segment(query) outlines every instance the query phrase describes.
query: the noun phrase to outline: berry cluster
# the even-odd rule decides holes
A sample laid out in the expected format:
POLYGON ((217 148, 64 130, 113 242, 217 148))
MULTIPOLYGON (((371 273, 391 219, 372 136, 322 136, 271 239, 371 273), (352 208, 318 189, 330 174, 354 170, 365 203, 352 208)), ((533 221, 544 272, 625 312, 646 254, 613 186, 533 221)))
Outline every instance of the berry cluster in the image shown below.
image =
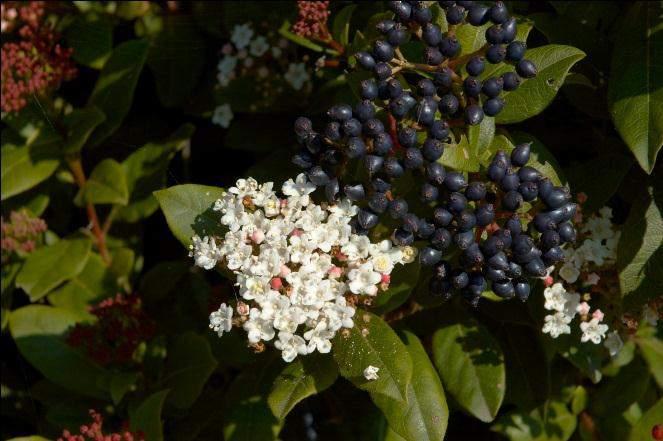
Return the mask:
POLYGON ((397 120, 406 117, 413 109, 418 123, 428 125, 433 122, 437 109, 446 120, 464 115, 465 123, 472 125, 479 124, 486 116, 496 116, 504 107, 506 101, 499 95, 504 91, 512 91, 518 88, 522 78, 533 78, 537 73, 536 65, 524 58, 526 47, 525 42, 515 41, 517 28, 515 18, 510 17, 504 3, 499 1, 490 7, 470 1, 452 2, 439 2, 445 12, 449 28, 445 33, 433 20, 433 15, 426 2, 412 1, 392 1, 389 6, 395 14, 394 20, 383 20, 376 27, 385 37, 374 42, 372 53, 360 52, 356 54, 357 62, 364 68, 373 72, 377 80, 372 87, 375 93, 364 95, 365 100, 378 98, 388 101, 388 109, 397 120), (494 23, 484 32, 487 44, 477 52, 460 57, 461 45, 455 34, 455 26, 465 23, 475 26, 481 26, 490 22, 494 23), (432 80, 424 79, 418 83, 418 101, 410 94, 404 92, 397 80, 389 78, 402 69, 424 70, 432 73, 432 80), (416 64, 404 59, 398 48, 413 36, 417 35, 425 46, 423 54, 425 64, 416 64), (515 70, 496 77, 479 79, 486 66, 486 61, 493 64, 508 62, 515 65, 515 70), (468 75, 463 79, 461 68, 463 64, 468 75))
MULTIPOLYGON (((486 80, 482 86, 476 76, 483 70, 483 58, 474 55, 468 59, 466 69, 472 75, 463 81, 448 60, 460 51, 447 48, 455 39, 451 31, 444 35, 431 20, 431 11, 421 2, 390 2, 397 21, 384 20, 376 26, 387 38, 375 43, 372 54, 358 53, 357 60, 363 67, 372 69, 377 78, 360 82, 362 99, 354 108, 346 104, 334 105, 327 113, 329 120, 321 134, 315 131, 311 120, 301 117, 295 123, 295 132, 302 148, 293 158, 293 163, 306 170, 310 182, 323 188, 328 201, 336 201, 341 193, 361 207, 353 221, 353 232, 365 235, 380 222, 380 215, 389 214, 396 227, 391 239, 397 246, 407 246, 421 240, 420 263, 434 267, 430 288, 433 294, 448 296, 456 289, 475 305, 489 284, 496 294, 505 298, 517 297, 526 300, 530 287, 527 276, 545 277, 547 267, 565 257, 559 245, 574 240, 575 232, 570 222, 576 209, 566 188, 556 187, 535 169, 526 165, 530 155, 529 144, 519 145, 508 158, 504 152, 497 152, 487 172, 490 183, 474 179, 470 183, 463 173, 446 170, 440 161, 456 123, 443 118, 454 118, 464 111, 467 124, 478 124, 485 114, 494 115, 493 106, 503 108, 499 94, 507 82, 511 90, 510 76, 486 80), (408 39, 412 30, 427 44, 426 52, 438 51, 443 54, 430 64, 434 79, 421 78, 411 92, 393 74, 404 65, 396 48, 408 39), (419 201, 397 197, 395 186, 406 172, 420 179, 419 201), (521 223, 530 215, 519 212, 524 202, 533 204, 539 198, 546 210, 531 218, 529 235, 521 223), (362 162, 367 181, 356 182, 349 171, 354 160, 362 162), (447 254, 459 262, 455 269, 442 257, 447 254), (471 82, 479 84, 474 94, 467 92, 471 82), (481 93, 489 97, 480 108, 481 93)), ((465 19, 474 26, 493 21, 487 36, 486 54, 501 50, 507 51, 515 35, 515 21, 509 18, 501 1, 489 8, 472 2, 442 2, 449 24, 459 24, 465 19), (501 35, 498 43, 494 33, 501 35)), ((521 56, 508 58, 518 62, 517 70, 524 78, 533 75, 536 69, 521 56)))

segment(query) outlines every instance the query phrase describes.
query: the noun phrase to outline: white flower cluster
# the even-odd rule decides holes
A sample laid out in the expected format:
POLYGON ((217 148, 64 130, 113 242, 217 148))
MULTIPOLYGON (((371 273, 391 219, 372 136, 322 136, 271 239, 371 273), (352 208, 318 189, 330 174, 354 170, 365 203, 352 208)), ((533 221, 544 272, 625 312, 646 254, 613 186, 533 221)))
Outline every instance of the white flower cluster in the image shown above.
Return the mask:
MULTIPOLYGON (((352 328, 355 309, 346 299, 346 294, 376 296, 379 288, 386 289, 393 266, 412 262, 417 254, 413 247, 393 247, 389 240, 372 244, 367 237, 351 233, 350 221, 359 209, 346 200, 333 205, 318 205, 312 202, 309 195, 317 188, 301 173, 295 180, 290 179, 282 185, 283 198, 278 197, 271 182, 260 184, 253 179, 241 179, 215 203, 214 210, 220 213, 220 223, 229 229, 221 242, 211 237, 194 237, 190 253, 198 266, 212 270, 219 262, 236 274, 241 299, 237 308, 239 319, 251 344, 274 340, 274 346, 281 351, 284 360, 290 363, 296 356, 318 351, 325 354, 331 350, 331 340, 340 328, 352 328)), ((231 329, 233 312, 231 307, 224 304, 210 316, 210 327, 220 335, 231 329)))
MULTIPOLYGON (((586 222, 581 231, 587 237, 579 247, 574 249, 569 247, 565 251, 565 262, 559 270, 559 276, 569 283, 576 283, 582 271, 591 265, 600 267, 613 262, 616 258, 616 251, 620 233, 613 228, 612 220, 612 210, 608 207, 604 207, 599 210, 599 215, 590 217, 586 222)), ((596 284, 600 277, 595 273, 591 273, 587 279, 590 284, 596 284)))
MULTIPOLYGON (((282 78, 295 90, 302 90, 311 79, 309 71, 304 63, 290 63, 283 57, 284 51, 289 45, 285 38, 280 38, 272 45, 268 40, 268 36, 256 35, 250 23, 234 26, 231 35, 230 42, 224 45, 221 51, 222 56, 217 65, 217 81, 219 87, 227 87, 231 81, 243 75, 251 75, 254 79, 265 81, 264 88, 258 83, 263 95, 268 94, 273 90, 279 93, 279 87, 274 88, 267 83, 277 77, 282 78), (279 74, 270 76, 270 69, 276 65, 282 66, 282 70, 279 74)), ((229 104, 222 104, 216 108, 212 118, 212 122, 222 127, 227 128, 233 118, 233 114, 229 104)))
MULTIPOLYGON (((571 334, 570 323, 578 313, 583 319, 588 317, 591 308, 587 302, 580 302, 581 297, 578 293, 572 292, 568 292, 561 283, 556 283, 544 290, 544 296, 545 300, 544 309, 554 312, 545 317, 542 332, 550 334, 551 338, 556 338, 563 334, 571 334)), ((592 313, 591 319, 580 323, 580 328, 583 333, 581 339, 583 343, 589 341, 595 344, 599 344, 605 336, 608 329, 607 325, 601 323, 604 315, 599 308, 592 313)))

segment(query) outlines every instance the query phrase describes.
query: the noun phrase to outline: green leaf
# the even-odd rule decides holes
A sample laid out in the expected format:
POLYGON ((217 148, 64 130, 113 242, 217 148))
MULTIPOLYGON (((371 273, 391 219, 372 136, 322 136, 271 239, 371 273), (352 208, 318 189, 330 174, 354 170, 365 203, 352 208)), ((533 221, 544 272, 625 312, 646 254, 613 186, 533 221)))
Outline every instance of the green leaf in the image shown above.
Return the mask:
POLYGON ((454 311, 455 322, 446 323, 434 333, 432 345, 434 361, 443 382, 445 391, 449 392, 463 409, 484 422, 490 422, 495 418, 504 397, 506 384, 504 358, 501 347, 489 331, 462 310, 454 311))
POLYGON ((84 313, 90 305, 103 298, 107 297, 116 293, 118 288, 115 279, 108 269, 99 255, 91 252, 82 271, 62 286, 51 292, 48 296, 49 302, 53 305, 62 308, 77 311, 84 313))
POLYGON ((63 124, 67 132, 63 147, 63 152, 67 154, 79 152, 87 142, 94 129, 106 119, 104 113, 96 107, 92 106, 86 108, 74 110, 63 118, 63 124))
POLYGON ((655 297, 662 292, 663 284, 663 272, 659 269, 663 267, 663 185, 659 183, 654 187, 649 187, 644 195, 640 195, 634 203, 622 230, 618 248, 617 265, 619 272, 620 287, 624 302, 624 306, 628 309, 638 306, 647 300, 655 297))
POLYGON ((21 267, 21 262, 15 262, 13 263, 5 263, 0 268, 1 273, 0 306, 0 320, 1 324, 0 329, 4 330, 8 323, 13 298, 13 294, 15 286, 14 281, 21 267))
POLYGON ((84 395, 99 398, 107 398, 108 394, 104 386, 109 376, 108 372, 87 358, 64 341, 63 335, 81 319, 80 314, 59 308, 40 305, 29 305, 13 311, 9 321, 9 328, 21 354, 43 375, 50 381, 67 389, 84 395))
POLYGON ((290 30, 291 26, 290 22, 286 20, 283 24, 279 30, 279 34, 284 37, 293 42, 307 48, 317 52, 321 52, 325 49, 323 47, 306 38, 293 33, 290 30))
POLYGON ((200 33, 193 18, 188 15, 164 15, 161 31, 155 37, 151 44, 147 59, 147 63, 155 77, 157 93, 162 104, 166 107, 176 107, 184 103, 191 95, 201 75, 205 62, 206 41, 200 33))
POLYGON ((663 388, 663 342, 656 334, 656 328, 649 326, 641 326, 636 334, 635 341, 638 346, 639 347, 643 357, 649 366, 649 370, 658 384, 659 388, 663 388))
POLYGON ((168 351, 168 356, 162 385, 170 390, 167 402, 175 407, 182 409, 190 407, 199 396, 207 380, 217 366, 217 362, 211 352, 210 346, 206 339, 192 332, 187 332, 177 338, 173 345, 168 351))
POLYGON ((407 389, 407 402, 397 401, 380 394, 371 394, 372 398, 385 415, 391 429, 404 439, 410 441, 443 440, 446 431, 449 413, 444 391, 437 373, 419 339, 413 334, 406 331, 401 335, 413 362, 414 373, 412 380, 407 389))
POLYGON ((112 159, 104 159, 94 168, 90 176, 85 184, 79 191, 76 197, 76 203, 80 205, 85 203, 100 204, 114 204, 127 205, 129 198, 129 193, 126 176, 122 167, 118 162, 112 159))
POLYGON ((60 161, 54 149, 44 146, 30 146, 17 147, 10 145, 3 145, 1 151, 0 167, 1 167, 0 178, 1 198, 3 201, 9 198, 32 188, 50 177, 58 167, 60 161))
POLYGON ((28 436, 12 438, 7 440, 8 441, 50 441, 49 439, 36 435, 31 435, 33 436, 28 436))
POLYGON ((608 101, 611 115, 618 131, 635 156, 642 168, 648 173, 652 173, 658 153, 663 145, 663 21, 659 20, 663 12, 663 5, 659 2, 640 1, 632 4, 624 17, 622 25, 615 40, 608 94, 608 101))
POLYGON ((407 353, 407 349, 398 336, 389 325, 376 315, 357 308, 354 318, 354 328, 348 329, 347 336, 339 332, 334 339, 333 348, 333 355, 339 367, 341 375, 350 381, 359 388, 375 394, 381 394, 398 401, 407 401, 407 388, 413 374, 413 362, 407 353), (365 378, 363 372, 369 365, 379 368, 379 379, 370 381, 365 378))
POLYGON ((145 435, 145 439, 152 441, 161 441, 164 439, 161 418, 162 410, 166 397, 170 391, 162 390, 151 395, 144 400, 134 411, 130 413, 130 424, 132 431, 140 431, 145 435))
POLYGON ((465 134, 460 134, 460 140, 455 144, 446 144, 442 157, 438 161, 446 167, 448 167, 458 171, 473 172, 478 172, 480 168, 479 156, 469 143, 465 134))
POLYGON ((632 362, 621 368, 616 376, 612 377, 606 377, 593 392, 590 404, 590 413, 593 415, 617 415, 624 411, 631 405, 641 399, 650 384, 650 378, 647 366, 640 357, 636 357, 632 362), (618 396, 618 400, 613 399, 618 396))
POLYGON ((388 289, 377 296, 374 301, 372 307, 373 312, 377 314, 383 314, 399 307, 408 299, 413 290, 416 286, 418 281, 421 267, 418 261, 414 263, 406 265, 400 265, 396 266, 391 274, 391 281, 388 289))
POLYGON ((182 125, 166 139, 162 141, 149 143, 131 153, 122 163, 129 193, 129 204, 118 209, 116 219, 131 223, 137 222, 141 219, 149 216, 157 210, 159 205, 152 192, 164 187, 166 183, 166 175, 170 162, 176 153, 186 146, 195 129, 194 125, 186 123, 182 125))
POLYGON ((120 403, 125 395, 136 387, 135 385, 139 375, 133 372, 114 372, 110 378, 109 387, 110 394, 114 404, 120 403))
POLYGON ((509 438, 510 441, 565 441, 569 439, 575 430, 577 423, 575 415, 572 414, 564 403, 557 401, 548 401, 546 404, 532 411, 528 414, 524 413, 510 413, 500 418, 498 422, 491 429, 509 438))
POLYGON ((119 127, 128 112, 132 102, 135 88, 147 56, 148 44, 146 40, 130 40, 119 45, 114 49, 101 71, 88 102, 88 106, 97 106, 106 116, 106 120, 96 128, 91 137, 92 145, 99 145, 119 127))
POLYGON ((212 210, 214 202, 222 196, 224 190, 214 187, 191 184, 185 184, 158 191, 154 193, 163 211, 171 231, 180 242, 187 247, 191 242, 191 238, 195 235, 204 236, 218 232, 219 226, 219 215, 212 210))
POLYGON ((90 254, 91 242, 87 239, 63 239, 52 245, 40 248, 29 255, 16 280, 16 285, 28 294, 32 302, 37 301, 63 282, 71 279, 80 273, 84 268, 90 254))
POLYGON ((662 423, 661 415, 663 415, 663 397, 651 407, 647 411, 632 428, 629 436, 628 441, 640 441, 652 439, 651 432, 654 426, 662 423))
POLYGON ((531 152, 529 165, 536 169, 551 180, 556 185, 563 185, 566 181, 561 168, 555 157, 545 146, 541 141, 532 135, 525 132, 516 131, 512 133, 513 142, 517 145, 523 143, 531 143, 531 152))
POLYGON ((467 137, 470 150, 476 155, 481 155, 488 150, 495 136, 495 119, 491 117, 485 117, 479 125, 473 125, 468 128, 468 135, 467 137))
POLYGON ((338 375, 338 369, 330 355, 312 354, 307 356, 298 358, 294 361, 287 364, 275 380, 267 398, 269 406, 276 417, 283 421, 288 414, 299 402, 328 388, 334 383, 338 375))
POLYGON ((72 23, 67 27, 65 35, 67 46, 73 49, 72 58, 79 63, 97 69, 101 69, 110 55, 112 50, 113 36, 113 24, 110 18, 103 15, 89 14, 83 14, 75 17, 72 23))
MULTIPOLYGON (((559 45, 547 45, 526 51, 525 57, 536 64, 538 71, 537 77, 524 80, 517 90, 505 93, 504 98, 506 102, 505 108, 495 118, 497 124, 509 124, 524 121, 542 112, 552 101, 563 84, 566 77, 572 66, 585 57, 585 53, 574 47, 559 45)), ((495 69, 488 69, 482 74, 481 78, 498 75, 514 69, 504 64, 495 69)))
POLYGON ((353 13, 357 6, 351 4, 340 10, 336 15, 333 21, 331 31, 332 37, 339 43, 344 46, 347 46, 349 41, 349 31, 351 18, 353 13))
POLYGON ((486 44, 485 31, 492 25, 489 23, 476 27, 468 23, 457 26, 455 31, 456 37, 461 45, 461 50, 460 55, 464 55, 472 53, 478 50, 486 44))

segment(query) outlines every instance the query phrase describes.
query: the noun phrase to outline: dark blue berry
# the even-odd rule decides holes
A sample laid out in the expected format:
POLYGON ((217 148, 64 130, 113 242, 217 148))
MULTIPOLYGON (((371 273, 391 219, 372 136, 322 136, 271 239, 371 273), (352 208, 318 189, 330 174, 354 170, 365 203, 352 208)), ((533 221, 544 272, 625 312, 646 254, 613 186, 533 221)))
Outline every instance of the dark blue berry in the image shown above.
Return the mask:
POLYGON ((516 66, 516 71, 518 75, 524 78, 531 78, 537 76, 537 69, 535 65, 532 61, 525 59, 521 59, 516 66))
POLYGON ((390 152, 393 147, 393 142, 391 137, 387 132, 382 132, 375 136, 373 143, 373 153, 377 155, 383 156, 390 152))
POLYGON ((383 20, 379 22, 376 26, 376 28, 380 33, 385 34, 391 30, 396 24, 396 22, 392 20, 386 19, 388 20, 383 20))
POLYGON ((435 120, 429 127, 429 133, 432 138, 439 140, 446 140, 449 136, 449 126, 447 122, 442 120, 435 120))
POLYGON ((423 96, 431 96, 435 95, 436 91, 436 88, 434 84, 431 80, 425 78, 420 80, 417 84, 417 89, 419 93, 423 96))
POLYGON ((506 91, 512 91, 517 89, 520 84, 520 77, 514 72, 507 72, 502 75, 503 83, 503 89, 506 91))
POLYGON ((476 225, 477 222, 475 214, 471 210, 465 209, 458 214, 457 219, 457 226, 460 231, 467 231, 473 229, 476 225))
POLYGON ((476 26, 480 26, 486 23, 489 19, 489 7, 482 5, 478 4, 471 7, 468 12, 467 16, 467 20, 471 25, 476 26))
POLYGON ((467 248, 463 252, 461 259, 461 263, 466 267, 473 267, 477 266, 482 265, 484 261, 484 257, 477 243, 473 243, 467 248))
POLYGON ((357 216, 357 219, 360 226, 366 229, 370 229, 374 227, 378 224, 379 219, 376 214, 368 210, 364 209, 360 209, 360 210, 357 216))
POLYGON ((436 46, 440 43, 442 38, 442 34, 440 28, 436 25, 432 23, 429 23, 422 27, 422 38, 428 46, 436 46))
POLYGON ((500 182, 500 186, 503 191, 512 191, 517 189, 520 184, 520 179, 517 173, 513 169, 509 168, 504 176, 500 182))
POLYGON ((460 24, 463 20, 465 16, 465 10, 462 6, 454 5, 447 9, 446 14, 446 18, 448 23, 452 25, 460 24))
POLYGON ((521 266, 515 262, 511 261, 510 263, 509 261, 509 268, 506 272, 507 276, 511 278, 521 277, 523 273, 523 270, 521 266))
POLYGON ((474 236, 474 232, 470 230, 470 231, 456 233, 453 237, 454 242, 458 248, 462 250, 467 249, 470 245, 474 243, 475 239, 474 236))
POLYGON ((489 257, 486 263, 491 267, 505 271, 509 269, 508 261, 507 257, 505 253, 501 251, 489 257))
POLYGON ((336 197, 339 192, 339 184, 338 180, 335 178, 331 180, 325 185, 325 193, 326 197, 329 202, 332 202, 336 200, 336 197))
POLYGON ((501 77, 493 77, 485 80, 482 86, 482 92, 491 99, 498 96, 502 90, 503 86, 503 81, 501 77))
POLYGON ((513 42, 516 36, 517 28, 516 19, 512 17, 507 20, 501 25, 502 29, 502 43, 508 43, 513 42))
POLYGON ((576 213, 577 209, 577 205, 573 203, 567 203, 561 207, 550 211, 548 213, 553 220, 558 224, 571 220, 576 213))
MULTIPOLYGON (((387 62, 391 60, 394 56, 394 49, 392 45, 385 41, 380 40, 376 40, 373 47, 373 55, 375 59, 383 62, 387 62)), ((390 33, 394 31, 392 30, 390 33)))
POLYGON ((538 185, 534 182, 524 182, 519 185, 518 189, 519 193, 523 196, 524 201, 530 202, 536 199, 538 194, 538 185))
POLYGON ((489 13, 490 20, 494 23, 500 24, 506 21, 509 17, 507 8, 502 1, 496 1, 494 5, 490 8, 489 13))
POLYGON ((444 149, 444 145, 441 141, 432 138, 428 138, 424 143, 422 148, 422 152, 424 157, 427 161, 433 162, 438 160, 442 156, 444 149))
POLYGON ((468 200, 474 201, 478 201, 484 199, 486 194, 486 187, 484 183, 479 181, 476 181, 469 183, 465 191, 465 194, 468 200))
POLYGON ((484 113, 481 107, 475 104, 472 104, 466 107, 465 114, 465 120, 467 124, 472 125, 476 125, 480 124, 484 117, 484 113))
POLYGON ((426 99, 422 99, 417 106, 416 111, 415 117, 417 122, 424 125, 429 125, 433 123, 436 109, 436 105, 434 101, 432 102, 426 99))
POLYGON ((344 121, 352 117, 352 109, 349 105, 345 104, 339 104, 332 107, 328 110, 327 115, 332 119, 339 121, 344 121))
POLYGON ((547 228, 542 234, 540 240, 542 245, 544 249, 549 249, 560 245, 561 241, 560 236, 557 231, 552 230, 547 228))
POLYGON ((364 156, 366 152, 366 147, 361 137, 353 137, 348 139, 348 142, 346 151, 349 158, 358 158, 364 156))
POLYGON ((363 129, 367 135, 371 136, 375 136, 379 134, 384 132, 385 130, 383 123, 379 119, 373 118, 366 121, 363 125, 363 129))
POLYGON ((486 53, 486 58, 490 63, 495 64, 501 63, 505 59, 506 55, 506 49, 501 45, 491 45, 488 49, 486 53))
POLYGON ((521 181, 526 182, 535 182, 539 180, 541 176, 539 172, 535 168, 528 166, 523 166, 518 170, 518 175, 521 181))
MULTIPOLYGON (((406 28, 399 24, 395 25, 387 34, 387 40, 390 45, 395 46, 399 46, 403 44, 408 40, 409 34, 406 28)), ((388 61, 387 59, 383 61, 388 61)), ((393 52, 392 55, 393 58, 393 52)))
POLYGON ((576 238, 576 232, 572 224, 568 222, 559 224, 558 229, 558 233, 561 241, 565 243, 571 243, 575 242, 576 238))
POLYGON ((398 159, 394 157, 390 157, 385 159, 383 166, 383 170, 385 174, 389 177, 393 178, 397 178, 403 175, 404 169, 402 165, 398 159))
POLYGON ((295 120, 294 129, 297 136, 302 139, 308 135, 313 130, 313 126, 311 120, 304 117, 300 117, 295 120))
POLYGON ((403 217, 408 211, 408 205, 406 201, 402 199, 395 199, 389 202, 388 211, 390 216, 394 219, 399 219, 403 217))
POLYGON ((506 193, 503 198, 502 203, 503 207, 507 210, 511 211, 515 211, 521 206, 523 202, 523 198, 521 194, 514 190, 511 190, 506 193))
POLYGON ((327 184, 330 180, 330 178, 326 172, 319 166, 313 166, 308 172, 308 177, 311 182, 317 186, 321 186, 327 184))
POLYGON ((422 201, 427 203, 436 201, 439 196, 439 191, 437 187, 433 185, 428 183, 424 183, 421 187, 421 192, 420 197, 422 201))
POLYGON ((500 269, 494 268, 488 266, 484 268, 484 274, 487 279, 491 281, 502 281, 506 279, 507 279, 507 277, 505 271, 500 269))
POLYGON ((438 104, 439 109, 442 114, 450 116, 455 114, 458 110, 459 106, 459 102, 457 98, 454 94, 450 93, 442 96, 438 104))
POLYGON ((386 192, 391 190, 391 184, 383 179, 381 178, 376 178, 371 181, 371 187, 373 191, 386 193, 386 192))
POLYGON ((507 163, 493 160, 489 166, 487 172, 488 170, 488 176, 491 181, 495 182, 499 182, 503 179, 506 174, 507 170, 507 163))
POLYGON ((530 287, 529 283, 525 280, 518 280, 514 282, 514 289, 515 293, 519 300, 524 302, 528 299, 530 292, 530 287))
POLYGON ((504 32, 501 26, 497 25, 493 25, 488 28, 485 33, 486 40, 491 44, 502 44, 504 36, 504 32))
POLYGON ((417 232, 417 236, 422 239, 429 239, 433 234, 435 230, 435 225, 431 223, 430 223, 425 219, 420 219, 419 227, 417 232))
POLYGON ((343 191, 347 198, 353 201, 360 201, 364 199, 366 195, 365 190, 362 184, 358 184, 352 185, 349 184, 344 186, 343 191))
POLYGON ((526 47, 525 43, 519 41, 515 41, 510 43, 507 47, 506 52, 506 57, 509 61, 513 61, 515 62, 520 61, 523 57, 526 51, 526 47))
POLYGON ((515 296, 515 292, 513 284, 508 279, 503 281, 498 281, 493 283, 491 287, 493 291, 500 297, 506 299, 510 299, 515 296))
POLYGON ((418 148, 412 147, 407 149, 406 150, 404 156, 404 164, 407 169, 414 169, 419 168, 423 165, 424 159, 421 152, 418 148))
POLYGON ((461 270, 457 269, 452 272, 451 278, 451 282, 453 286, 457 289, 461 289, 466 287, 469 283, 469 275, 465 272, 461 270))
POLYGON ((424 60, 426 64, 433 66, 437 66, 444 61, 444 55, 437 47, 431 46, 427 46, 424 51, 424 60))
POLYGON ((477 225, 484 227, 488 225, 494 221, 495 217, 494 207, 493 204, 487 204, 479 207, 475 210, 477 222, 477 225))
POLYGON ((442 227, 445 227, 449 225, 453 219, 453 214, 445 208, 439 207, 434 210, 433 216, 435 224, 442 227))
POLYGON ((539 198, 543 199, 548 197, 553 189, 555 188, 552 182, 548 178, 544 177, 542 177, 537 183, 539 190, 539 198))
POLYGON ((392 70, 390 66, 386 63, 384 62, 377 62, 373 70, 379 80, 383 80, 389 78, 392 74, 392 70))
POLYGON ((432 266, 441 261, 442 259, 442 252, 431 247, 426 247, 420 251, 419 258, 421 264, 425 266, 432 266))
POLYGON ((407 148, 416 146, 417 141, 417 134, 416 130, 410 127, 401 127, 398 131, 398 140, 401 146, 407 148))
POLYGON ((511 247, 516 255, 524 255, 530 253, 535 247, 533 240, 529 236, 525 235, 517 235, 513 240, 511 247))
POLYGON ((510 247, 512 242, 512 236, 510 230, 503 228, 493 233, 493 236, 499 239, 503 242, 505 247, 510 247))
POLYGON ((363 122, 374 117, 375 113, 374 107, 371 101, 366 99, 356 104, 354 111, 355 116, 361 121, 363 122))
POLYGON ((362 131, 362 125, 360 121, 354 118, 350 118, 342 123, 341 129, 345 136, 360 136, 362 131))
POLYGON ((423 4, 415 4, 412 11, 412 18, 418 23, 424 25, 432 20, 432 11, 428 7, 424 7, 423 4))
POLYGON ((389 204, 389 200, 387 198, 386 194, 381 192, 375 192, 369 197, 368 204, 369 208, 374 212, 380 214, 386 211, 389 204))
POLYGON ((513 215, 505 222, 504 227, 510 231, 512 235, 517 235, 521 233, 522 231, 522 224, 520 220, 518 215, 513 215))
POLYGON ((445 187, 449 190, 455 192, 461 190, 467 186, 467 182, 465 177, 462 172, 448 172, 445 181, 445 187))
MULTIPOLYGON (((448 207, 450 211, 458 213, 462 211, 467 205, 467 200, 463 194, 458 192, 454 192, 449 195, 448 200, 448 207)), ((448 181, 448 175, 447 178, 448 181)), ((445 182, 446 184, 446 179, 445 182)))
POLYGON ((450 68, 446 67, 440 72, 438 72, 433 75, 433 81, 435 85, 442 88, 447 89, 451 87, 453 83, 453 77, 454 73, 450 68))
POLYGON ((492 98, 486 101, 483 106, 483 110, 486 115, 491 117, 497 115, 503 108, 505 104, 504 98, 499 97, 495 97, 497 98, 492 98))
POLYGON ((443 38, 439 46, 440 50, 444 56, 451 58, 458 54, 461 50, 461 46, 458 40, 455 36, 449 36, 444 38, 443 38))
POLYGON ((414 235, 411 231, 407 231, 402 228, 398 228, 394 233, 393 237, 393 241, 396 245, 401 246, 408 246, 414 244, 414 235))
POLYGON ((537 277, 544 277, 546 274, 546 267, 541 258, 535 258, 525 264, 524 267, 525 271, 531 275, 537 277))
POLYGON ((376 173, 380 170, 382 166, 384 161, 383 157, 375 155, 367 155, 362 159, 364 159, 364 163, 366 171, 371 175, 376 173))
POLYGON ((522 166, 526 165, 529 160, 531 151, 531 143, 524 143, 516 146, 511 153, 511 161, 513 165, 518 166, 522 166))
POLYGON ((482 244, 481 247, 483 252, 485 256, 489 257, 505 249, 505 244, 501 238, 494 235, 490 235, 482 244))
POLYGON ((401 96, 403 92, 403 88, 400 82, 396 79, 392 79, 387 82, 387 86, 389 93, 390 98, 394 99, 399 97, 401 96))
POLYGON ((564 205, 570 198, 568 192, 564 189, 560 187, 555 187, 549 191, 546 195, 541 195, 543 201, 548 208, 556 209, 564 205))
POLYGON ((485 61, 483 57, 477 56, 473 56, 468 62, 466 66, 466 70, 469 75, 474 76, 478 76, 484 71, 485 67, 485 61))
POLYGON ((412 8, 410 4, 403 1, 390 1, 389 4, 390 9, 393 11, 398 18, 404 21, 408 21, 410 18, 412 12, 412 8))
POLYGON ((436 248, 440 250, 446 250, 450 246, 452 242, 452 238, 451 234, 447 229, 443 228, 437 228, 434 232, 430 240, 431 244, 436 248))
POLYGON ((298 153, 294 155, 292 159, 292 163, 299 167, 303 169, 308 169, 314 165, 315 158, 311 154, 308 150, 302 149, 298 153))
POLYGON ((414 233, 418 232, 419 224, 419 219, 414 213, 408 213, 403 216, 402 221, 402 228, 407 231, 414 233))
POLYGON ((366 52, 358 52, 355 56, 357 60, 361 67, 368 70, 373 70, 375 67, 375 63, 376 65, 375 59, 371 55, 366 52))
POLYGON ((324 131, 325 137, 332 141, 339 141, 343 137, 340 130, 341 126, 339 122, 334 121, 327 124, 324 131))
POLYGON ((474 77, 467 77, 464 81, 464 89, 467 95, 471 97, 477 97, 481 91, 482 85, 478 78, 474 77))

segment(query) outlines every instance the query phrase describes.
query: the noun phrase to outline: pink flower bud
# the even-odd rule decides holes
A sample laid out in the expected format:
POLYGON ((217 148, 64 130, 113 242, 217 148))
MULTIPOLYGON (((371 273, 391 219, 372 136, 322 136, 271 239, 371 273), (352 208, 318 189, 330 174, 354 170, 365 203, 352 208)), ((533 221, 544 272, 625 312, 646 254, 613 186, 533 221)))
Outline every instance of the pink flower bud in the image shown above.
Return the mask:
POLYGON ((222 48, 222 53, 225 55, 229 55, 232 53, 233 49, 232 45, 230 43, 226 43, 222 48))
POLYGON ((604 314, 599 308, 592 313, 592 317, 596 319, 600 322, 602 321, 604 317, 604 314))
POLYGON ((334 278, 338 278, 342 275, 342 271, 343 272, 341 268, 337 266, 332 266, 332 268, 328 271, 329 275, 329 277, 334 278))
POLYGON ((250 311, 250 309, 249 305, 241 301, 238 301, 236 309, 239 315, 244 316, 248 315, 250 311))
POLYGON ((582 192, 580 192, 577 194, 577 198, 576 198, 579 203, 582 204, 587 201, 588 197, 586 193, 582 192))
POLYGON ((251 240, 257 244, 259 244, 263 242, 265 238, 265 235, 263 231, 259 229, 257 229, 250 235, 251 240))
POLYGON ((553 285, 554 282, 552 276, 548 276, 544 278, 543 281, 545 287, 549 287, 553 285))
POLYGON ((585 316, 589 313, 590 309, 590 307, 588 303, 586 302, 582 302, 577 306, 576 310, 580 315, 585 316))
POLYGON ((291 232, 291 236, 296 236, 298 237, 302 235, 303 233, 304 232, 300 229, 295 229, 291 232))
POLYGON ((381 277, 381 283, 388 284, 390 283, 390 275, 388 274, 382 274, 381 277))
POLYGON ((285 277, 292 272, 291 271, 291 270, 287 265, 283 264, 282 264, 280 268, 280 270, 279 274, 281 277, 285 277))
POLYGON ((281 289, 283 285, 282 279, 278 277, 271 278, 270 285, 272 289, 277 291, 281 289))

